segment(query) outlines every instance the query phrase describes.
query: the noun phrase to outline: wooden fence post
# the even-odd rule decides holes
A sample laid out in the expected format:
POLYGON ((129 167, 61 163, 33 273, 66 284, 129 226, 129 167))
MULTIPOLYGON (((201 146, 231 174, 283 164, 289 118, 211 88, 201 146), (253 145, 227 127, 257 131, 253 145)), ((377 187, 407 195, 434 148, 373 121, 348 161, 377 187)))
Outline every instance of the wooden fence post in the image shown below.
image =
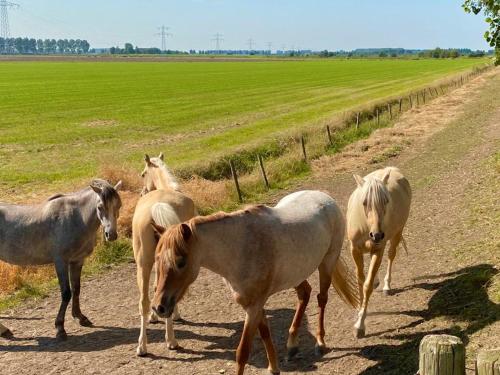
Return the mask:
POLYGON ((410 109, 413 107, 412 98, 411 94, 410 93, 409 98, 410 109))
POLYGON ((266 172, 264 166, 262 157, 259 153, 258 158, 258 159, 261 171, 262 177, 264 181, 265 186, 267 190, 270 188, 266 172))
POLYGON ((416 94, 417 104, 415 105, 419 106, 420 104, 418 91, 416 94))
POLYGON ((500 374, 500 348, 490 350, 483 350, 478 353, 475 365, 475 375, 496 375, 500 374))
POLYGON ((379 125, 380 121, 379 110, 377 107, 376 111, 377 125, 379 125))
POLYGON ((239 202, 241 203, 243 202, 242 195, 239 184, 236 171, 234 164, 232 160, 229 161, 231 171, 234 181, 238 196, 239 202))
POLYGON ((359 129, 359 122, 360 118, 360 114, 359 111, 356 115, 356 129, 359 129))
POLYGON ((425 96, 425 90, 423 90, 422 95, 423 100, 423 104, 425 104, 426 101, 425 96))
POLYGON ((301 136, 301 142, 302 150, 304 158, 304 161, 308 162, 307 161, 307 157, 305 145, 305 141, 304 136, 301 136))
POLYGON ((333 142, 332 140, 331 133, 329 125, 326 126, 326 127, 328 139, 331 146, 332 145, 333 147, 333 142))
POLYGON ((390 103, 388 103, 388 109, 390 120, 392 120, 392 107, 390 103))
POLYGON ((465 350, 464 345, 460 338, 448 335, 427 335, 420 341, 419 356, 419 375, 465 375, 465 350))
POLYGON ((400 98, 399 101, 399 113, 403 112, 402 111, 402 100, 404 99, 400 98))

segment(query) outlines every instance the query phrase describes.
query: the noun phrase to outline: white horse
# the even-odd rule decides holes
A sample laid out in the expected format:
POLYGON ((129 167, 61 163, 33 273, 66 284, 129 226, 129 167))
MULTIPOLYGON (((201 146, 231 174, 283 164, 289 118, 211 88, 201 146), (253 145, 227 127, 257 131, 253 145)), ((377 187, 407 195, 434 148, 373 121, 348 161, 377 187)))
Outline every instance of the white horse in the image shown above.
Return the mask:
POLYGON ((364 177, 354 175, 357 185, 349 200, 347 212, 347 233, 351 246, 352 256, 356 264, 359 290, 362 303, 355 326, 355 333, 358 338, 365 336, 365 322, 368 302, 373 290, 374 282, 379 269, 386 244, 389 240, 388 266, 383 288, 384 294, 390 294, 390 289, 392 266, 400 240, 406 248, 402 233, 408 217, 411 203, 411 189, 408 181, 397 168, 389 167, 372 172, 364 177), (365 253, 370 253, 371 259, 368 274, 365 281, 363 255, 365 253))
POLYGON ((197 217, 184 224, 172 226, 166 231, 153 223, 159 233, 164 233, 159 241, 157 251, 157 287, 152 307, 160 317, 170 317, 176 305, 185 293, 189 285, 195 281, 202 266, 224 277, 233 292, 233 298, 247 311, 242 337, 236 353, 238 374, 242 374, 249 357, 253 335, 258 330, 265 346, 269 363, 268 370, 274 374, 279 373, 278 361, 263 307, 270 296, 285 289, 295 288, 299 302, 289 333, 287 344, 288 354, 291 358, 298 350, 298 330, 310 296, 311 287, 306 280, 315 270, 319 270, 320 290, 317 297, 319 309, 317 339, 317 351, 324 352, 324 315, 331 283, 342 298, 356 308, 359 301, 355 276, 350 277, 340 255, 345 232, 345 223, 342 213, 330 195, 317 191, 300 191, 285 197, 273 208, 261 205, 229 214, 221 213, 205 217, 197 217))
MULTIPOLYGON (((140 293, 140 299, 139 308, 141 316, 141 325, 137 355, 142 356, 147 354, 147 331, 148 318, 151 323, 157 322, 158 318, 154 313, 150 311, 149 286, 151 273, 155 260, 155 252, 158 240, 151 225, 152 222, 165 227, 191 219, 196 213, 193 201, 179 191, 179 185, 163 161, 163 153, 156 158, 145 157, 146 166, 141 175, 144 181, 143 195, 137 203, 132 222, 133 247, 137 268, 137 281, 140 293)), ((172 319, 168 318, 166 322, 166 332, 165 337, 168 349, 176 349, 178 344, 175 338, 172 319)), ((174 319, 180 319, 180 315, 176 312, 174 319)))

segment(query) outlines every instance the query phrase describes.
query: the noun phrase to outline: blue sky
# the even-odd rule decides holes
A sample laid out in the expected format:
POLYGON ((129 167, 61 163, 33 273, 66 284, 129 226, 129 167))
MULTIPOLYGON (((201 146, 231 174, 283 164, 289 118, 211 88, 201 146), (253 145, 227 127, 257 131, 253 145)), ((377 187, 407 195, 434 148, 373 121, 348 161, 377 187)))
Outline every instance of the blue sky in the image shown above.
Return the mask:
POLYGON ((463 13, 460 0, 291 0, 85 0, 10 0, 20 4, 21 8, 9 11, 12 36, 25 36, 47 38, 76 38, 87 39, 93 47, 103 47, 123 44, 128 41, 141 46, 161 46, 157 27, 163 24, 169 27, 173 36, 168 39, 168 47, 174 49, 214 49, 213 35, 218 32, 225 37, 221 48, 232 49, 247 49, 247 40, 253 38, 255 49, 266 49, 268 41, 275 48, 327 49, 331 50, 378 47, 429 48, 467 47, 474 49, 488 49, 482 35, 487 28, 483 17, 463 13))

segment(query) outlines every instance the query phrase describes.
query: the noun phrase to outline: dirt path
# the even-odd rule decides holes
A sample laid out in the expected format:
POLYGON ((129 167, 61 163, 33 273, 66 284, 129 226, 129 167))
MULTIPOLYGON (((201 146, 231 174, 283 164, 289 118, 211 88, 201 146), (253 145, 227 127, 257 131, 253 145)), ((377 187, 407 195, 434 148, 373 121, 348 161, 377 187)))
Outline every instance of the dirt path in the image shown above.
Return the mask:
MULTIPOLYGON (((313 350, 317 316, 315 298, 311 300, 301 337, 301 351, 296 361, 280 363, 284 373, 353 374, 416 374, 418 343, 425 334, 445 332, 460 335, 468 345, 468 369, 477 347, 500 347, 500 306, 491 301, 484 286, 494 279, 498 282, 498 269, 493 266, 500 264, 498 224, 499 208, 497 195, 500 184, 497 162, 500 136, 500 71, 479 78, 445 97, 437 99, 425 107, 403 116, 395 127, 377 132, 371 139, 352 146, 342 155, 320 161, 315 166, 315 177, 299 187, 327 189, 344 207, 354 184, 349 172, 369 170, 388 164, 401 167, 413 185, 414 201, 406 233, 410 255, 399 254, 393 275, 393 284, 396 294, 390 297, 374 292, 367 321, 367 337, 357 341, 353 336, 354 312, 341 303, 332 290, 327 311, 326 341, 331 351, 321 358, 315 356, 313 350)), ((0 372, 21 374, 100 373, 138 374, 142 373, 201 374, 234 373, 234 354, 242 328, 243 310, 232 301, 220 277, 203 270, 180 308, 185 322, 176 325, 176 333, 184 349, 177 352, 168 351, 163 341, 163 325, 152 326, 149 332, 149 357, 137 359, 135 352, 139 324, 134 264, 129 264, 84 282, 82 304, 84 311, 94 322, 95 328, 83 328, 68 319, 67 330, 70 336, 66 344, 54 341, 53 321, 60 300, 57 294, 38 302, 31 302, 1 317, 1 321, 14 331, 16 339, 0 341, 0 372)), ((282 360, 285 356, 286 334, 293 315, 296 298, 293 292, 287 290, 272 297, 267 306, 274 340, 282 360)), ((266 358, 260 339, 256 339, 247 374, 265 374, 266 358)), ((317 293, 317 275, 311 277, 313 293, 317 293)))

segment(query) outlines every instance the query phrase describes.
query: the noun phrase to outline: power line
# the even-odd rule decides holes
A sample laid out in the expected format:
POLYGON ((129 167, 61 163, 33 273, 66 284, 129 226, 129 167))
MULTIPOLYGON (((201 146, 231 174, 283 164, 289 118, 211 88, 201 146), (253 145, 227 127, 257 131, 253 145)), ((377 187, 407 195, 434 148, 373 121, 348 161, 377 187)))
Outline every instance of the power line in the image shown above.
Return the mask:
POLYGON ((4 40, 4 47, 6 52, 9 52, 10 48, 9 47, 9 43, 8 39, 10 38, 10 29, 8 13, 8 8, 18 8, 20 4, 13 3, 6 0, 0 0, 0 35, 4 40))
POLYGON ((219 33, 215 33, 214 38, 211 40, 216 42, 216 50, 219 51, 220 51, 220 43, 224 41, 223 36, 223 35, 219 33))
POLYGON ((254 40, 251 38, 250 37, 247 41, 247 45, 249 46, 249 50, 252 51, 253 49, 254 44, 254 40))
POLYGON ((157 29, 159 29, 161 31, 155 35, 161 36, 161 47, 162 51, 166 51, 166 45, 167 45, 166 41, 167 37, 170 37, 174 34, 169 33, 168 31, 170 28, 163 25, 157 29))

